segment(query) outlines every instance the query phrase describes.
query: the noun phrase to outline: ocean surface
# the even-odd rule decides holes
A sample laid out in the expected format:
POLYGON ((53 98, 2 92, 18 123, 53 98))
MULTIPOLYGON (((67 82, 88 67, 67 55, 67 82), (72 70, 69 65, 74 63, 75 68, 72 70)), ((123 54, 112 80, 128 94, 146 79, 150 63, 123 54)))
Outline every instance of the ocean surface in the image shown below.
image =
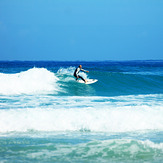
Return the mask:
POLYGON ((163 60, 156 61, 124 61, 118 62, 114 61, 96 62, 76 62, 28 61, 6 61, 0 62, 0 163, 8 163, 44 162, 48 163, 52 162, 79 163, 89 162, 94 163, 118 163, 142 162, 155 163, 163 162, 163 60), (73 73, 75 69, 81 63, 84 69, 89 71, 89 73, 80 72, 80 75, 88 79, 98 79, 98 82, 90 85, 83 84, 76 82, 73 73))

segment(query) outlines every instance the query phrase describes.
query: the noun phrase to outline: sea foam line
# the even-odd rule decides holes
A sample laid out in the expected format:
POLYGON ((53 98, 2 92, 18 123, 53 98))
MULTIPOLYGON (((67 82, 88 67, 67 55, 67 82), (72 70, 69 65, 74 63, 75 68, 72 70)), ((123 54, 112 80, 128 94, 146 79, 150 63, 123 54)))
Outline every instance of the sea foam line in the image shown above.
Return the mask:
POLYGON ((102 108, 96 107, 86 107, 78 108, 80 107, 70 109, 62 108, 58 109, 50 108, 43 109, 39 108, 12 109, 6 109, 0 110, 0 131, 1 133, 14 131, 19 132, 26 132, 30 130, 41 131, 80 131, 103 132, 122 132, 137 131, 152 130, 156 130, 163 131, 163 118, 162 120, 163 111, 160 107, 156 107, 152 108, 151 107, 142 105, 143 106, 127 106, 111 108, 106 106, 102 108))

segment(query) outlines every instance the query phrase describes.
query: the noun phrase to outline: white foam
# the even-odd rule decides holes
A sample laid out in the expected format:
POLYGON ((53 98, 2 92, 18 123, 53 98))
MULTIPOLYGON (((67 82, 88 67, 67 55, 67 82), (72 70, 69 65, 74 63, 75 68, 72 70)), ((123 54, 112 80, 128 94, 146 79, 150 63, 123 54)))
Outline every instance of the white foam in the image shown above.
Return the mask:
POLYGON ((14 74, 8 74, 0 73, 0 94, 3 95, 22 94, 31 94, 52 92, 55 93, 59 89, 56 82, 58 81, 58 78, 51 72, 44 68, 33 68, 26 71, 14 74))
MULTIPOLYGON (((136 101, 132 103, 124 102, 111 102, 110 100, 117 98, 93 97, 58 97, 52 98, 48 97, 46 98, 39 98, 32 105, 35 108, 7 109, 0 110, 0 132, 2 133, 12 131, 20 132, 25 131, 31 130, 42 131, 81 131, 104 132, 126 132, 135 131, 156 130, 163 131, 163 109, 162 105, 157 105, 150 102, 145 103, 143 102, 136 105, 136 101), (43 105, 38 105, 39 101, 44 104, 49 103, 49 106, 43 105)), ((27 106, 32 104, 25 103, 27 106)))

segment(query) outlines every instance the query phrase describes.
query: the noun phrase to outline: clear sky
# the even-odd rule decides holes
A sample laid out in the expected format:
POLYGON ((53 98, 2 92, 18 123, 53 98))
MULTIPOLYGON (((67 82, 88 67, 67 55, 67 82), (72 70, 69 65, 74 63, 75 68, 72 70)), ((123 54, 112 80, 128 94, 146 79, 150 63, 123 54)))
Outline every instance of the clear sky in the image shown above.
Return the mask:
POLYGON ((105 60, 134 60, 163 59, 163 0, 0 0, 0 60, 54 60, 67 61, 82 60, 86 61, 105 60))

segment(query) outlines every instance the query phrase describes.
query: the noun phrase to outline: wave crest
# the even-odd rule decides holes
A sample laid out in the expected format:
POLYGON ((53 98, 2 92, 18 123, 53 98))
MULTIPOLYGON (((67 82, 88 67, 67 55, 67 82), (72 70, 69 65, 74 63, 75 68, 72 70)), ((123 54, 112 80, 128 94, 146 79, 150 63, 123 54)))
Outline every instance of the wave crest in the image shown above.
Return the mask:
POLYGON ((57 85, 58 78, 51 72, 44 68, 33 68, 26 71, 14 74, 8 74, 0 73, 0 86, 1 84, 0 90, 0 94, 3 95, 23 94, 32 94, 48 92, 56 92, 59 88, 57 85))

